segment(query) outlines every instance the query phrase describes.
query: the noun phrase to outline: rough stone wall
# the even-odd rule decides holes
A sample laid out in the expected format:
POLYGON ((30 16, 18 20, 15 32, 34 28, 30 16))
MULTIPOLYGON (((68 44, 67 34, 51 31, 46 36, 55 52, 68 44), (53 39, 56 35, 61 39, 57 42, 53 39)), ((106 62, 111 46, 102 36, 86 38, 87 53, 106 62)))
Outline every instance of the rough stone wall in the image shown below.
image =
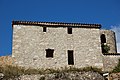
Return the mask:
POLYGON ((101 53, 100 36, 99 29, 89 28, 72 28, 73 33, 72 34, 68 34, 67 32, 67 28, 59 27, 60 28, 51 27, 47 27, 47 32, 43 32, 43 27, 39 26, 25 25, 13 25, 13 42, 12 57, 15 57, 17 61, 16 65, 17 64, 18 64, 22 66, 38 68, 57 68, 64 67, 68 67, 71 65, 68 65, 68 55, 67 50, 73 50, 74 52, 74 63, 73 67, 81 67, 92 66, 96 66, 101 68, 103 67, 103 63, 102 58, 103 60, 103 56, 101 53), (47 48, 54 49, 53 58, 46 58, 46 53, 45 49, 49 49, 47 48))
POLYGON ((104 71, 109 71, 113 70, 115 66, 117 66, 119 58, 120 60, 120 55, 105 55, 103 58, 103 66, 104 64, 103 68, 104 66, 104 71))
MULTIPOLYGON (((76 28, 74 29, 73 30, 73 37, 74 41, 73 39, 74 44, 73 48, 75 52, 74 55, 75 53, 75 60, 77 67, 81 67, 92 66, 102 67, 103 65, 102 58, 101 49, 100 40, 99 33, 99 29, 95 29, 87 28, 88 29, 84 28, 76 28)), ((69 49, 69 46, 68 47, 69 49)))
POLYGON ((0 66, 9 65, 13 65, 15 62, 16 61, 15 58, 14 58, 10 56, 1 56, 0 59, 0 66))
POLYGON ((117 53, 116 43, 116 39, 115 34, 113 31, 109 30, 100 30, 100 34, 104 34, 106 37, 106 43, 109 47, 110 45, 110 49, 109 53, 117 53))
POLYGON ((120 72, 116 73, 112 73, 109 75, 109 79, 107 80, 120 80, 120 72))

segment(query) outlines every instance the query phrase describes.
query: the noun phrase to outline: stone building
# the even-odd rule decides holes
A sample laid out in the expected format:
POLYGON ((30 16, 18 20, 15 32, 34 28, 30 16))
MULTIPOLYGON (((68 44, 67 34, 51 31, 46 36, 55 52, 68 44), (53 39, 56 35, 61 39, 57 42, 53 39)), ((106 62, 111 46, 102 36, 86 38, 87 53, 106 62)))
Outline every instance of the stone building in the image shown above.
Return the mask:
MULTIPOLYGON (((16 64, 20 65, 21 66, 37 68, 53 68, 70 67, 68 66, 76 67, 81 68, 79 67, 93 66, 104 69, 105 64, 107 63, 110 65, 110 70, 113 67, 111 63, 109 64, 109 62, 111 59, 112 58, 108 54, 107 56, 103 54, 105 52, 103 47, 100 46, 105 45, 106 45, 111 49, 107 52, 111 54, 112 53, 117 54, 116 45, 115 34, 113 31, 107 30, 101 30, 101 25, 99 24, 89 24, 75 23, 71 23, 51 22, 40 22, 22 21, 14 21, 12 22, 13 34, 13 38, 12 57, 14 57, 16 60, 16 64), (107 57, 109 58, 104 58, 107 57)), ((118 56, 113 62, 116 64, 118 59, 118 56)), ((113 57, 112 60, 114 59, 113 57)))

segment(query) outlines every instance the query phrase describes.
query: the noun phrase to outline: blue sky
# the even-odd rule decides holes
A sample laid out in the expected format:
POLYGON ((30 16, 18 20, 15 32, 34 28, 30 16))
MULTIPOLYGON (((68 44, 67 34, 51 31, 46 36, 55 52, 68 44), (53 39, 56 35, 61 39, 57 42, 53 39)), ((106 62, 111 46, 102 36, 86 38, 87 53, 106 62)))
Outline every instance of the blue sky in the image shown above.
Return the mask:
POLYGON ((105 29, 110 29, 115 31, 117 35, 117 42, 120 46, 120 39, 118 34, 120 34, 120 0, 0 0, 0 56, 3 55, 8 55, 12 53, 12 30, 11 21, 14 20, 39 21, 65 22, 70 22, 89 23, 98 23, 102 24, 102 28, 105 29))

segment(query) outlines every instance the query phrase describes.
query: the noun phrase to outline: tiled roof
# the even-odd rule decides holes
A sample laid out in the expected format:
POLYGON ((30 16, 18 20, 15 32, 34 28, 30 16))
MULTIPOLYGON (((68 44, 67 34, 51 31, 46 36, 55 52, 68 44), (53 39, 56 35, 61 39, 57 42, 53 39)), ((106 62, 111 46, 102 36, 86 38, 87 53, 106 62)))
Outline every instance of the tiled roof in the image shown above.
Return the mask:
POLYGON ((33 21, 35 22, 29 21, 12 21, 12 25, 32 25, 43 26, 56 27, 75 27, 88 28, 101 28, 101 24, 93 24, 79 23, 71 23, 57 22, 39 22, 33 21))

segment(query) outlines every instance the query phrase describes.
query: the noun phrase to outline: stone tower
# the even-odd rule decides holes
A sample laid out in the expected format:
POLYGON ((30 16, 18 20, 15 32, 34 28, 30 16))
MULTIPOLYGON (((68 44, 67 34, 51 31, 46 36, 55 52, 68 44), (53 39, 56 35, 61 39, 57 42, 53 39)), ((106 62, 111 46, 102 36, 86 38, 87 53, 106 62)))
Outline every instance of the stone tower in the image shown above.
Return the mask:
MULTIPOLYGON (((107 44, 110 48, 109 53, 117 53, 116 42, 115 33, 113 31, 109 30, 100 30, 100 37, 102 38, 103 37, 104 39, 103 43, 107 44)), ((101 40, 101 42, 102 42, 102 41, 101 40)))

